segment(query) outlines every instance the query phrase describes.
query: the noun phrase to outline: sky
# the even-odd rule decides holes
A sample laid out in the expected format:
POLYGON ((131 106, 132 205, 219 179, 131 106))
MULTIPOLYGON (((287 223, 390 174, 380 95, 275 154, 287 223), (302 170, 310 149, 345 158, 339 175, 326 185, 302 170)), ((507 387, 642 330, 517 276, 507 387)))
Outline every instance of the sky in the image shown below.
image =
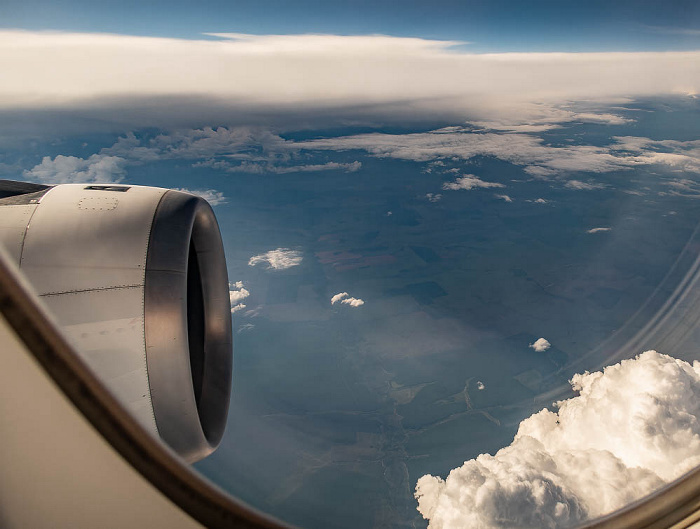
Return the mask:
POLYGON ((143 2, 136 1, 46 0, 5 0, 0 6, 1 27, 84 32, 105 32, 134 35, 194 38, 209 32, 231 32, 257 34, 282 34, 325 33, 347 35, 385 34, 397 36, 466 41, 470 50, 476 52, 513 51, 649 51, 695 49, 700 41, 700 5, 692 0, 650 1, 619 0, 570 1, 547 0, 524 2, 517 0, 441 0, 426 2, 421 0, 393 1, 348 0, 342 1, 304 0, 292 2, 281 0, 211 0, 197 3, 183 0, 143 2))

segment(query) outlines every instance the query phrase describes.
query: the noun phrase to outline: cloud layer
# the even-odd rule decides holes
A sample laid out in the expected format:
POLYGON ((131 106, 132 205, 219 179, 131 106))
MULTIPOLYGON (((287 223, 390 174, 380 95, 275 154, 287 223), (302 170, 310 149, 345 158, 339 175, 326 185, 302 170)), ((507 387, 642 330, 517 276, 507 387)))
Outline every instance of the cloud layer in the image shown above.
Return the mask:
MULTIPOLYGON (((138 97, 195 97, 216 100, 219 105, 233 101, 254 105, 296 105, 303 102, 311 107, 369 104, 412 101, 418 106, 455 109, 499 108, 506 101, 543 101, 672 93, 697 93, 700 89, 700 52, 632 53, 524 53, 474 54, 453 48, 458 42, 384 36, 292 35, 258 35, 225 34, 194 40, 116 35, 2 30, 0 34, 0 108, 60 105, 138 97)), ((614 122, 623 118, 580 115, 580 120, 614 122)), ((490 117, 487 126, 509 128, 510 123, 490 117)), ((504 115, 512 115, 512 109, 505 109, 504 115)))
POLYGON ((512 444, 493 455, 483 454, 452 471, 446 480, 426 474, 417 481, 416 490, 420 513, 430 522, 431 529, 528 527, 549 528, 568 527, 615 510, 649 493, 700 464, 700 362, 690 363, 648 350, 637 357, 606 368, 601 372, 578 374, 570 382, 579 396, 557 403, 558 411, 543 410, 522 421, 512 444))
MULTIPOLYGON (((205 167, 229 173, 276 174, 328 171, 356 172, 362 168, 361 161, 308 163, 312 152, 362 150, 371 156, 428 163, 425 172, 442 172, 455 179, 442 184, 443 190, 472 190, 482 188, 505 188, 503 183, 483 180, 474 174, 460 174, 458 168, 445 169, 446 162, 467 161, 480 156, 497 158, 520 167, 534 179, 553 180, 576 172, 607 173, 656 165, 670 172, 694 172, 700 174, 700 141, 653 140, 642 137, 613 137, 608 145, 553 145, 531 133, 513 132, 479 132, 467 127, 448 127, 427 132, 403 134, 370 133, 302 141, 290 140, 271 130, 259 127, 225 127, 177 130, 148 137, 137 137, 132 132, 122 136, 112 145, 87 158, 59 155, 54 158, 44 157, 40 163, 23 173, 27 179, 49 183, 118 181, 124 177, 128 167, 161 160, 189 160, 194 167, 205 167)), ((678 178, 668 183, 668 194, 696 197, 700 196, 700 189, 689 179, 678 178)), ((563 185, 569 189, 587 191, 603 189, 605 184, 589 180, 585 181, 568 176, 563 185)), ((223 199, 213 190, 204 190, 206 197, 218 202, 223 199)), ((438 201, 443 195, 431 193, 425 196, 431 201, 438 201)))

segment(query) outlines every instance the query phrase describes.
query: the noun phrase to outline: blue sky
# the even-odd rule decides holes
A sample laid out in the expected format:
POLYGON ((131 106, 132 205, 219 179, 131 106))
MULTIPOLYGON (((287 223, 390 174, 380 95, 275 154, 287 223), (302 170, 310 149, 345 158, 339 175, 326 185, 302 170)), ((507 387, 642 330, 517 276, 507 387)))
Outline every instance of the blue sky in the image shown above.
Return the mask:
POLYGON ((123 34, 196 38, 206 32, 235 32, 259 34, 331 33, 336 34, 381 34, 470 41, 470 51, 628 51, 687 50, 700 48, 700 3, 695 0, 643 1, 579 1, 543 0, 536 2, 524 2, 520 0, 418 0, 396 1, 358 0, 348 1, 298 0, 293 2, 282 0, 212 0, 201 2, 178 0, 144 2, 135 0, 98 2, 93 0, 4 0, 0 6, 0 19, 4 28, 45 29, 68 31, 110 32, 123 34))

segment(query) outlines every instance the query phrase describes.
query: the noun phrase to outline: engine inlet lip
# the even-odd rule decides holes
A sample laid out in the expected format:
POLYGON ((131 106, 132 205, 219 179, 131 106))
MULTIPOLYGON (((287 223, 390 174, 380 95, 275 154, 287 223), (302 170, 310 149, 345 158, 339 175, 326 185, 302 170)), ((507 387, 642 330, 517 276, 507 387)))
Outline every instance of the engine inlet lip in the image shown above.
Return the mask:
POLYGON ((210 206, 204 199, 179 191, 168 191, 163 195, 154 214, 146 260, 144 295, 144 325, 148 374, 153 411, 159 435, 168 445, 190 463, 205 457, 216 449, 225 431, 231 389, 232 369, 232 335, 226 264, 218 223, 210 206), (191 314, 193 310, 203 310, 203 315, 191 314))

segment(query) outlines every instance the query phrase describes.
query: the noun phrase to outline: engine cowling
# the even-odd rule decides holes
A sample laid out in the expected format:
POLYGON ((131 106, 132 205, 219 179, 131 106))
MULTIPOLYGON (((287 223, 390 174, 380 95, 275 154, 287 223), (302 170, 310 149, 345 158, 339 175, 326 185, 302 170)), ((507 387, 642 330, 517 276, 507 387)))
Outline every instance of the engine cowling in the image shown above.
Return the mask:
POLYGON ((86 363, 142 425, 156 435, 190 463, 204 457, 217 448, 225 429, 231 388, 232 364, 232 339, 227 270, 219 228, 212 209, 204 199, 184 192, 141 186, 70 184, 51 186, 0 181, 0 239, 86 363))

